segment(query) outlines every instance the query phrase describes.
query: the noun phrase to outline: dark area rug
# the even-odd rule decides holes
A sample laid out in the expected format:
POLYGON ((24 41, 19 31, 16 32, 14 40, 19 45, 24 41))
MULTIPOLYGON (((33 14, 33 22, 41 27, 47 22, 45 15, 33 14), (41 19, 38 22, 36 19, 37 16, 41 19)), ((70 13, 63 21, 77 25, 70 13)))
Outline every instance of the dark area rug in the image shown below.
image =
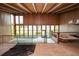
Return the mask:
POLYGON ((17 45, 15 46, 8 51, 1 56, 26 56, 30 55, 34 53, 35 47, 37 45, 17 45))

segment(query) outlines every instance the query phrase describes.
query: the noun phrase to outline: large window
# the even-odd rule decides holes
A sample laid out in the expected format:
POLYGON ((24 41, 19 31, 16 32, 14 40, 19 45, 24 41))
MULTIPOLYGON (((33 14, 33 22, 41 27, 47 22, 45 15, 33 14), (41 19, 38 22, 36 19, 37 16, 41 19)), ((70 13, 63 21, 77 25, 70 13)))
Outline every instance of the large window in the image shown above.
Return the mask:
POLYGON ((14 17, 11 13, 11 24, 15 25, 14 24, 14 17))
POLYGON ((47 25, 46 27, 46 31, 47 37, 50 37, 50 25, 47 25))
POLYGON ((41 36, 41 25, 38 25, 37 27, 38 31, 37 29, 37 35, 40 36, 41 36))
POLYGON ((16 24, 19 24, 19 18, 20 17, 16 16, 16 24))
POLYGON ((50 37, 52 31, 52 34, 54 32, 58 32, 58 26, 56 25, 57 26, 51 25, 24 25, 24 28, 23 25, 17 25, 16 28, 16 35, 23 35, 27 37, 39 37, 47 35, 45 36, 50 37))
POLYGON ((33 37, 36 37, 37 33, 36 34, 37 30, 36 25, 33 25, 33 37))
MULTIPOLYGON (((15 20, 16 27, 15 28, 16 28, 16 32, 15 33, 16 33, 16 35, 23 35, 27 37, 40 37, 40 36, 45 36, 46 35, 47 37, 50 37, 51 32, 53 33, 53 32, 58 32, 58 25, 25 25, 23 24, 23 16, 17 16, 15 17, 16 19, 15 20)), ((12 25, 14 23, 13 20, 11 21, 12 22, 12 25)), ((12 26, 12 29, 14 29, 14 27, 12 26)), ((13 17, 13 16, 12 16, 13 17)), ((12 19, 13 19, 13 18, 12 19)))
POLYGON ((16 35, 17 35, 21 34, 19 32, 19 25, 17 25, 16 28, 16 35))
POLYGON ((20 25, 20 35, 24 35, 23 34, 24 29, 23 31, 23 25, 20 25))
POLYGON ((16 16, 16 24, 23 24, 23 16, 16 16))
POLYGON ((32 25, 29 25, 29 37, 32 37, 32 25))
POLYGON ((23 35, 24 30, 23 27, 23 16, 15 16, 15 20, 16 28, 16 35, 23 35))
POLYGON ((54 30, 54 25, 51 25, 51 32, 54 32, 55 28, 54 30))
POLYGON ((23 24, 23 16, 20 16, 20 24, 23 24))
POLYGON ((44 38, 46 27, 45 29, 45 25, 42 25, 42 35, 44 38))
POLYGON ((28 26, 24 26, 24 32, 25 36, 28 36, 28 26))
POLYGON ((58 32, 58 25, 55 25, 55 32, 58 32))
POLYGON ((11 29, 10 27, 12 35, 14 35, 14 17, 12 13, 11 16, 11 29))

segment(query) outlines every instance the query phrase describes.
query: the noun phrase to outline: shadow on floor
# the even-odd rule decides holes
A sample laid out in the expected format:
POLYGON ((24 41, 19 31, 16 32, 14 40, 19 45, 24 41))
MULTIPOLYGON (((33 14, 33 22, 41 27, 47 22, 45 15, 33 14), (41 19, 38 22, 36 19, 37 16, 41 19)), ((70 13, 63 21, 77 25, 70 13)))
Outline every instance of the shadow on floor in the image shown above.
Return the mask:
POLYGON ((35 47, 37 45, 17 45, 15 46, 8 51, 1 56, 26 56, 30 55, 34 53, 35 47))

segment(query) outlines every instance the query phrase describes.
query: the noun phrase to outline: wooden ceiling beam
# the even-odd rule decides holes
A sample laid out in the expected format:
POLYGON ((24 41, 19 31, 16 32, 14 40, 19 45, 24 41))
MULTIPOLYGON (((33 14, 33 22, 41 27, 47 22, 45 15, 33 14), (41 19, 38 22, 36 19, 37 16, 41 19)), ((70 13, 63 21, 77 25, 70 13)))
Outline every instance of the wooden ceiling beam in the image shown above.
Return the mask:
POLYGON ((22 13, 16 12, 15 12, 8 10, 0 9, 0 12, 12 13, 15 14, 20 14, 22 13))
POLYGON ((5 11, 10 11, 16 13, 20 13, 20 12, 13 10, 10 9, 2 6, 0 6, 0 9, 7 10, 5 11))
POLYGON ((13 6, 6 3, 2 3, 5 5, 11 8, 20 12, 25 13, 25 12, 13 6))
POLYGON ((32 3, 32 5, 36 13, 37 13, 37 11, 34 3, 32 3))
POLYGON ((30 13, 32 12, 30 11, 25 7, 23 5, 19 3, 16 4, 27 12, 30 13))
POLYGON ((60 3, 58 4, 50 10, 46 13, 48 13, 52 12, 54 10, 63 4, 64 3, 60 3))
POLYGON ((46 2, 43 8, 42 13, 43 13, 47 5, 47 4, 46 2))
POLYGON ((0 9, 0 12, 12 13, 13 13, 15 12, 7 11, 9 10, 0 9))
POLYGON ((65 6, 65 7, 58 10, 54 12, 54 13, 67 9, 75 5, 76 5, 76 3, 72 3, 74 4, 71 4, 67 6, 65 6))
POLYGON ((76 9, 78 9, 79 7, 79 6, 75 6, 77 7, 72 7, 68 9, 58 12, 56 12, 56 14, 60 14, 66 12, 76 9))

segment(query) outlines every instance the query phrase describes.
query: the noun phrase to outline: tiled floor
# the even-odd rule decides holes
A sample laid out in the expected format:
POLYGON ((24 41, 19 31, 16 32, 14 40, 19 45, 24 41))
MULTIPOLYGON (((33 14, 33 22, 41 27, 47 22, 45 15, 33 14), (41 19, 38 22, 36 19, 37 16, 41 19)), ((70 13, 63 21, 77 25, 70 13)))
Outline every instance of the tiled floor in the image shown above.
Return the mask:
POLYGON ((34 54, 32 55, 35 56, 75 56, 73 55, 78 56, 79 54, 79 44, 69 43, 63 43, 65 44, 61 43, 59 44, 37 44, 35 50, 34 54))
POLYGON ((13 44, 9 43, 11 44, 7 43, 3 43, 5 44, 0 44, 0 55, 4 54, 6 52, 10 49, 14 47, 16 44, 13 44))
MULTIPOLYGON (((34 51, 34 54, 30 55, 33 56, 79 56, 79 43, 58 43, 60 44, 52 43, 47 43, 49 44, 42 43, 38 43, 38 45, 37 43, 34 51)), ((14 44, 3 44, 1 45, 0 46, 0 55, 7 51, 14 46, 16 45, 14 44)))

